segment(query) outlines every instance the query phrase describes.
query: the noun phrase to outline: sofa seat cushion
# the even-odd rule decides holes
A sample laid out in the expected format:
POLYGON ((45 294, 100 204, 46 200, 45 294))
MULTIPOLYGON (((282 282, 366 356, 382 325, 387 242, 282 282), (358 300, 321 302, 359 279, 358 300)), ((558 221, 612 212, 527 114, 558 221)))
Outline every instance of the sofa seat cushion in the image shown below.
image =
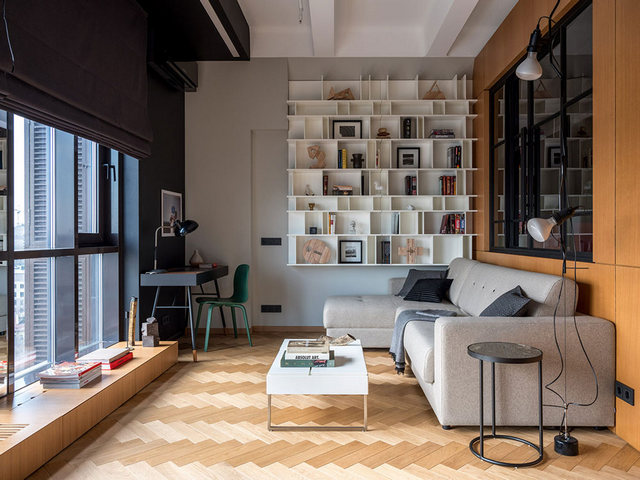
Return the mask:
POLYGON ((404 335, 404 342, 405 352, 409 357, 411 361, 411 367, 415 374, 419 376, 427 383, 434 383, 434 330, 435 322, 419 321, 408 322, 405 328, 404 335))
POLYGON ((415 309, 442 308, 446 304, 432 304, 439 307, 431 307, 429 303, 421 302, 406 301, 399 297, 391 295, 367 295, 363 296, 332 296, 327 298, 324 305, 323 322, 325 328, 383 328, 394 329, 396 311, 399 307, 415 309))

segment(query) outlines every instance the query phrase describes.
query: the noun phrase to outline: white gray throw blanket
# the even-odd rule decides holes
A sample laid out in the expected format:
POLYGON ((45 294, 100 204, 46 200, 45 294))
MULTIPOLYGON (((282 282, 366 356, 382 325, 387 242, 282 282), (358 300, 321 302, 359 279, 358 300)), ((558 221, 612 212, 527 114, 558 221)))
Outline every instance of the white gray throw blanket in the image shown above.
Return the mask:
POLYGON ((398 317, 395 324, 389 352, 394 360, 396 372, 404 375, 405 367, 404 332, 406 325, 412 321, 424 321, 435 322, 440 316, 457 316, 456 312, 444 310, 404 310, 398 317))

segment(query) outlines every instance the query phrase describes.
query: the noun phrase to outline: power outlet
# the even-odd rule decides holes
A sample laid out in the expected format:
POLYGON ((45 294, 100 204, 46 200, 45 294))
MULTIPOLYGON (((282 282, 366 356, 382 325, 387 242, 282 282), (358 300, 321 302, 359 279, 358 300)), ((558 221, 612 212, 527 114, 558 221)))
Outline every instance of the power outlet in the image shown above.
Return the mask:
POLYGON ((622 400, 631 405, 634 406, 634 389, 616 380, 615 385, 615 395, 622 400))

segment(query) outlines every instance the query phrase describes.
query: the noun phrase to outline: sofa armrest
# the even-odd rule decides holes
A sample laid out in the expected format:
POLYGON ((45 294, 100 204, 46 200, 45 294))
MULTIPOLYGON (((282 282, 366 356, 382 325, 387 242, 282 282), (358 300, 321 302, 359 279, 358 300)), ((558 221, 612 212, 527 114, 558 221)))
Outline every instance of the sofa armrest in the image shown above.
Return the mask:
MULTIPOLYGON (((527 344, 543 351, 543 385, 549 382, 560 372, 560 362, 553 335, 553 317, 442 317, 435 322, 434 339, 434 381, 437 385, 439 410, 438 417, 443 424, 458 425, 470 425, 478 423, 479 361, 467 355, 467 346, 473 343, 487 341, 501 341, 527 344)), ((613 425, 614 413, 613 391, 615 379, 615 328, 613 323, 600 318, 580 315, 576 320, 584 345, 598 376, 599 396, 596 403, 589 407, 574 407, 570 413, 570 421, 573 425, 608 426, 613 425)), ((529 417, 537 410, 537 369, 532 365, 500 365, 496 367, 497 398, 504 400, 497 417, 502 416, 501 424, 536 424, 530 422, 518 423, 518 419, 529 417)), ((567 328, 568 400, 588 403, 593 399, 595 388, 593 376, 580 346, 573 323, 573 317, 567 317, 567 328)), ((563 410, 556 408, 544 408, 545 424, 560 424, 563 410)), ((485 408, 490 406, 490 367, 484 368, 485 380, 485 408)), ((564 317, 558 317, 556 323, 560 345, 564 344, 564 317)), ((556 404, 560 401, 554 394, 544 389, 544 403, 556 404)), ((555 386, 562 392, 565 386, 562 381, 555 386)), ((490 414, 489 407, 485 414, 490 414)))

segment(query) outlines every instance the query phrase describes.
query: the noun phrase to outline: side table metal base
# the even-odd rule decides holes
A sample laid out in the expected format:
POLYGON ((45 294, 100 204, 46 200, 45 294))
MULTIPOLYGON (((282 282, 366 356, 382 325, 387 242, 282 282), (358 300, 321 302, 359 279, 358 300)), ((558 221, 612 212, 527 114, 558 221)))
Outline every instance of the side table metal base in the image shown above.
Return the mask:
POLYGON ((535 465, 541 462, 543 458, 543 453, 540 447, 524 439, 515 436, 494 434, 483 435, 483 439, 504 439, 516 441, 531 446, 539 455, 537 459, 524 463, 514 463, 504 462, 486 457, 480 454, 476 449, 475 444, 479 442, 481 438, 480 436, 476 437, 470 441, 469 448, 475 456, 482 460, 499 466, 512 467, 526 467, 535 465))

